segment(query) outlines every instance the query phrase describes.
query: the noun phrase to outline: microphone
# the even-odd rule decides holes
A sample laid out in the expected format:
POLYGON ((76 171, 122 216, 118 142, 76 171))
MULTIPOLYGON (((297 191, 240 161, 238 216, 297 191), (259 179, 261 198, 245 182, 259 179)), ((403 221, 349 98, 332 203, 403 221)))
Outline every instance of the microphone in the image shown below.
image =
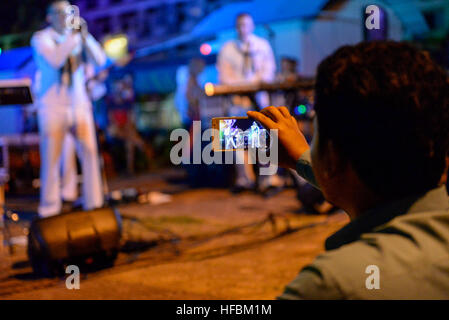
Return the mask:
POLYGON ((88 31, 87 21, 83 18, 79 17, 76 24, 73 29, 74 31, 75 32, 80 33, 84 36, 87 35, 88 31))

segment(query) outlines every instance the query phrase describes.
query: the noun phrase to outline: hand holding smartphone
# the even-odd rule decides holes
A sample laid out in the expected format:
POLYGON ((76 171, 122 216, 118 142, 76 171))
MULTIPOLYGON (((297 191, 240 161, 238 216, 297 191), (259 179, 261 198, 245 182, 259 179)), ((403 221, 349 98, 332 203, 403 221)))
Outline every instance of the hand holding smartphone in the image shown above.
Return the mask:
POLYGON ((306 139, 300 130, 297 122, 286 107, 277 107, 271 106, 261 110, 260 112, 252 111, 248 111, 248 116, 255 121, 257 121, 263 125, 267 130, 277 130, 278 143, 279 161, 280 165, 287 168, 295 169, 298 160, 304 152, 310 149, 306 139))

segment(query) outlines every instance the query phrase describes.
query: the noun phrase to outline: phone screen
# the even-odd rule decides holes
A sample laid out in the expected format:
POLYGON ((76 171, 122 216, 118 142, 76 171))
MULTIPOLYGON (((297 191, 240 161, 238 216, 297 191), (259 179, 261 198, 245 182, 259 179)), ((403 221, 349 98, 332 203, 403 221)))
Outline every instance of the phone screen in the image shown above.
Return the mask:
POLYGON ((219 149, 224 150, 233 150, 253 148, 266 149, 269 147, 269 136, 267 130, 263 128, 261 124, 252 119, 246 118, 224 118, 218 120, 219 136, 219 149))

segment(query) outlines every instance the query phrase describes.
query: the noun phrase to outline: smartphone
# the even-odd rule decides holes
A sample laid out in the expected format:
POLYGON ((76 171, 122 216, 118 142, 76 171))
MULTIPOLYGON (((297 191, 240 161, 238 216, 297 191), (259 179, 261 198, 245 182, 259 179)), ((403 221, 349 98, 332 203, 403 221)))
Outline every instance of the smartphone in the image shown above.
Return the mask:
POLYGON ((269 149, 269 132, 258 122, 247 117, 220 117, 212 119, 212 128, 216 130, 216 133, 213 137, 213 151, 224 151, 247 150, 248 148, 269 149))

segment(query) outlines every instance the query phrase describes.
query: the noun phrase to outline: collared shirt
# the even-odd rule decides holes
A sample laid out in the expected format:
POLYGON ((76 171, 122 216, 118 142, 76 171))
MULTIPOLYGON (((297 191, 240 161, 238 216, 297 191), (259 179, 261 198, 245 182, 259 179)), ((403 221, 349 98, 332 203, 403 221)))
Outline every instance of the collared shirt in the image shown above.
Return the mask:
POLYGON ((226 42, 221 50, 217 59, 217 67, 219 74, 219 79, 222 84, 235 84, 262 81, 267 83, 274 80, 276 66, 274 56, 270 45, 267 40, 254 35, 250 35, 247 43, 243 43, 238 40, 233 40, 226 42))
MULTIPOLYGON (((35 91, 38 98, 39 108, 46 108, 57 109, 83 105, 90 105, 89 99, 86 88, 85 63, 81 61, 82 42, 81 35, 77 33, 58 34, 53 28, 49 27, 35 33, 32 38, 31 43, 38 70, 35 77, 35 91), (67 72, 66 64, 69 59, 72 64, 72 70, 71 79, 67 80, 67 72)), ((103 65, 106 61, 106 57, 104 52, 96 40, 89 34, 86 40, 86 46, 90 54, 89 61, 97 65, 103 65)))
MULTIPOLYGON (((422 194, 401 199, 372 209, 355 219, 326 240, 326 252, 317 257, 313 263, 305 267, 291 283, 287 285, 280 299, 449 299, 449 200, 445 187, 441 186, 422 194)), ((316 185, 310 165, 310 151, 303 155, 298 163, 298 173, 316 185)))

